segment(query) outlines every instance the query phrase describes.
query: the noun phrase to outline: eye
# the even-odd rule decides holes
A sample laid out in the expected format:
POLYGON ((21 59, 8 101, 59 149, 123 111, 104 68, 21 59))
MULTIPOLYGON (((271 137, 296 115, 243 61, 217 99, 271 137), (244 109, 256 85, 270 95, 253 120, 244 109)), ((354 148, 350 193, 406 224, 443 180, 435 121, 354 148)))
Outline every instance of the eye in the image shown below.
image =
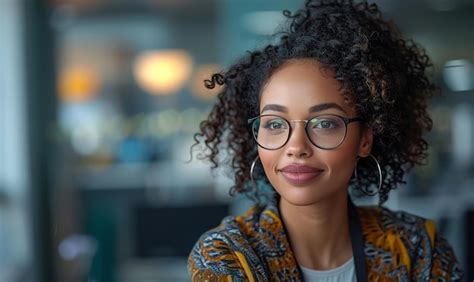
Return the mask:
POLYGON ((310 123, 311 129, 316 130, 326 130, 337 129, 341 127, 341 122, 340 120, 336 118, 331 118, 325 117, 323 118, 315 118, 310 121, 310 123))
POLYGON ((278 130, 287 129, 288 127, 286 121, 280 118, 272 118, 267 120, 266 119, 263 123, 263 127, 266 129, 271 130, 278 130))
POLYGON ((327 129, 337 127, 337 125, 334 121, 325 119, 326 120, 321 120, 318 125, 318 126, 316 127, 321 128, 327 129))

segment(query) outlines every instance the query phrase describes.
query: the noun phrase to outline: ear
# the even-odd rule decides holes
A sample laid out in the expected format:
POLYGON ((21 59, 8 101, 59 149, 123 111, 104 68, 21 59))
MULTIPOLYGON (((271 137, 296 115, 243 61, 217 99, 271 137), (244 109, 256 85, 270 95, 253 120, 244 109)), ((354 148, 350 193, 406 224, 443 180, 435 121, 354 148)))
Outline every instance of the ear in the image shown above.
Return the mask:
POLYGON ((370 154, 372 146, 373 140, 373 132, 371 127, 362 127, 358 153, 358 156, 362 157, 366 157, 370 154))

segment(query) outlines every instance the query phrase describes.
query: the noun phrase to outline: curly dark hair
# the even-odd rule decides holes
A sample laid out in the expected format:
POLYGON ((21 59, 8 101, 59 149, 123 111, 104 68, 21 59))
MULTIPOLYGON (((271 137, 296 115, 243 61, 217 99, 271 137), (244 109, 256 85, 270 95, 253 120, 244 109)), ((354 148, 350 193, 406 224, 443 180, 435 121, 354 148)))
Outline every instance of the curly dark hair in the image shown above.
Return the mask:
MULTIPOLYGON (((423 164, 427 155, 428 143, 423 137, 423 133, 432 129, 432 121, 427 112, 427 100, 439 90, 430 80, 428 71, 432 64, 424 49, 418 46, 413 40, 403 39, 401 33, 391 21, 384 20, 376 4, 348 1, 317 1, 307 0, 303 8, 294 13, 283 11, 288 23, 282 30, 276 33, 277 43, 268 45, 262 49, 249 52, 224 72, 214 74, 211 79, 205 81, 206 87, 211 89, 217 85, 222 85, 215 104, 207 119, 200 123, 200 132, 194 135, 195 142, 191 148, 191 160, 196 145, 205 144, 197 158, 211 161, 213 169, 225 164, 236 181, 229 191, 232 196, 237 192, 247 194, 258 193, 250 183, 250 166, 257 154, 257 146, 246 120, 259 115, 259 101, 262 87, 273 73, 290 59, 313 58, 325 68, 331 70, 335 79, 341 83, 341 92, 348 104, 352 106, 364 121, 364 125, 373 128, 374 139, 371 153, 381 164, 383 180, 379 195, 379 205, 387 200, 389 191, 404 181, 404 174, 415 165, 423 164), (226 151, 226 158, 218 158, 221 151, 226 151)), ((379 182, 379 176, 369 158, 359 159, 357 171, 358 177, 351 176, 350 185, 352 190, 368 194, 373 186, 379 182)), ((254 172, 254 177, 269 183, 261 167, 254 172)))

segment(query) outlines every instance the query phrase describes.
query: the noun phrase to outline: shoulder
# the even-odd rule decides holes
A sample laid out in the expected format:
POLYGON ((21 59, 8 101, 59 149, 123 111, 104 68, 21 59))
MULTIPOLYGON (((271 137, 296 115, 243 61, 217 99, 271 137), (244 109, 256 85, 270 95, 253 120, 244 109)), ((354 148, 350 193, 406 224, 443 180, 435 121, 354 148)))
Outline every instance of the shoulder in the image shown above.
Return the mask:
POLYGON ((211 278, 224 280, 229 277, 236 278, 247 278, 250 270, 249 265, 250 261, 255 261, 256 257, 248 241, 255 235, 261 210, 256 207, 252 207, 243 216, 228 216, 224 218, 218 226, 202 234, 194 246, 188 258, 188 271, 192 275, 193 281, 199 281, 211 278))
POLYGON ((450 245, 441 235, 436 232, 436 226, 434 221, 405 211, 393 211, 384 207, 368 206, 356 208, 360 219, 362 231, 366 242, 366 247, 373 251, 373 256, 376 257, 375 253, 389 255, 396 258, 395 265, 405 268, 412 278, 420 279, 433 278, 449 278, 448 281, 459 281, 462 277, 460 266, 450 245))
POLYGON ((391 234, 400 236, 413 246, 418 244, 424 240, 426 244, 433 246, 435 237, 436 226, 433 220, 427 219, 411 213, 403 211, 394 211, 384 207, 372 206, 362 206, 357 208, 358 213, 363 231, 386 235, 387 234, 391 234))

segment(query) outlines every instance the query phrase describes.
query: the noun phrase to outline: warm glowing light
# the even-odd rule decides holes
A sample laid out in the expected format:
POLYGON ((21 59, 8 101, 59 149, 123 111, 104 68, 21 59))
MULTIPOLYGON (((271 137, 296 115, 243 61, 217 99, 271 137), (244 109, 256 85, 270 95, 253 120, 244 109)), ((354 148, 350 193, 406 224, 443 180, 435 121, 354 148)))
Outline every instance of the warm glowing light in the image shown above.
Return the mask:
POLYGON ((220 85, 216 84, 215 88, 209 89, 204 86, 204 80, 210 80, 213 74, 217 73, 221 71, 221 66, 214 64, 207 64, 199 67, 196 72, 192 85, 192 93, 196 96, 200 98, 206 99, 211 99, 215 97, 218 93, 220 89, 220 85))
POLYGON ((59 78, 58 87, 58 91, 60 98, 63 102, 73 103, 82 102, 89 100, 98 94, 100 87, 100 78, 98 74, 93 69, 83 66, 77 66, 64 69, 60 74, 59 78))
POLYGON ((172 94, 183 87, 190 76, 192 69, 192 58, 188 52, 181 50, 168 50, 166 51, 149 51, 141 54, 136 58, 133 69, 135 78, 139 86, 144 90, 155 95, 167 95, 172 94))

